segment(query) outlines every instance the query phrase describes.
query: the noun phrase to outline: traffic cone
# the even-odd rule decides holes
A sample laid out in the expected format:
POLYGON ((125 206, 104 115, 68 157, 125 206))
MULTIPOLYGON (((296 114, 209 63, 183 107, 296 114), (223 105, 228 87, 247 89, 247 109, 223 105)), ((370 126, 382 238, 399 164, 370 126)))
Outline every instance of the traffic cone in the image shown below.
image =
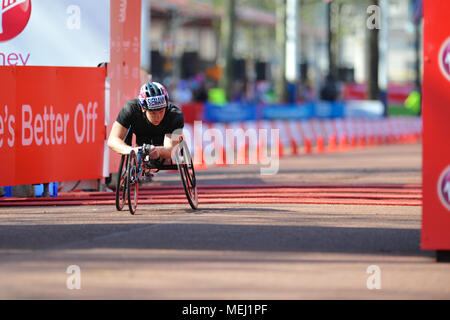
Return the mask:
POLYGON ((224 146, 222 145, 220 146, 222 158, 219 162, 214 165, 218 166, 227 166, 226 155, 226 150, 224 146))
POLYGON ((383 142, 383 137, 381 135, 377 135, 376 138, 376 144, 378 145, 382 145, 384 141, 383 142))
POLYGON ((357 138, 356 136, 352 136, 350 140, 350 145, 353 149, 354 148, 357 146, 357 138))
POLYGON ((393 144, 397 143, 397 139, 394 134, 390 134, 388 138, 388 142, 389 144, 393 144))
POLYGON ((420 141, 421 139, 421 134, 419 133, 415 133, 414 136, 414 142, 416 143, 420 141))
POLYGON ((340 151, 348 151, 348 141, 347 134, 346 136, 345 134, 341 136, 339 140, 339 147, 340 151))
POLYGON ((405 140, 407 144, 412 144, 414 139, 412 134, 408 132, 408 133, 405 134, 405 140))
POLYGON ((319 153, 323 153, 325 150, 324 142, 324 138, 322 136, 318 136, 320 137, 317 137, 316 144, 316 152, 319 153))
POLYGON ((194 166, 195 170, 200 170, 207 169, 207 165, 205 162, 203 152, 203 147, 200 143, 200 145, 196 146, 195 150, 194 159, 194 166))
POLYGON ((365 136, 359 136, 358 141, 358 145, 359 147, 363 147, 366 146, 366 140, 365 136))
POLYGON ((279 140, 278 138, 278 140, 277 144, 278 142, 277 148, 278 146, 278 154, 279 158, 282 158, 284 156, 283 151, 283 145, 280 138, 279 140))
POLYGON ((263 142, 260 140, 259 139, 257 146, 257 159, 258 163, 261 163, 265 161, 265 159, 263 147, 263 142))
POLYGON ((306 154, 310 154, 312 153, 312 149, 311 140, 308 138, 306 138, 304 142, 304 153, 306 154))
POLYGON ((247 142, 244 142, 241 146, 241 152, 244 156, 244 164, 249 164, 249 160, 248 153, 249 148, 247 142))
POLYGON ((328 152, 337 152, 338 148, 337 147, 337 139, 336 135, 331 135, 329 138, 327 149, 328 152))
POLYGON ((412 140, 411 138, 411 134, 409 133, 405 133, 404 138, 405 136, 405 143, 409 144, 409 142, 410 144, 412 140))
POLYGON ((258 140, 257 149, 257 159, 258 163, 266 163, 267 159, 266 156, 268 151, 267 150, 267 140, 265 139, 261 139, 261 136, 258 140))
POLYGON ((298 155, 298 147, 296 142, 293 138, 291 141, 291 146, 292 150, 291 151, 291 155, 298 155))

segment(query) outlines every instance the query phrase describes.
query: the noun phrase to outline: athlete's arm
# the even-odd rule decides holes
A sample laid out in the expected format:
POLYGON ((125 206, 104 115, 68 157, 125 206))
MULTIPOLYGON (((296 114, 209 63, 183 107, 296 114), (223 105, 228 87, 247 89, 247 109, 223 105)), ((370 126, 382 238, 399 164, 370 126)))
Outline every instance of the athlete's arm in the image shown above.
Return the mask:
POLYGON ((124 140, 127 133, 128 129, 122 126, 119 122, 115 121, 112 127, 108 140, 108 147, 112 149, 114 151, 120 154, 128 154, 134 149, 130 146, 126 144, 124 140))
POLYGON ((155 148, 158 151, 151 153, 150 154, 150 158, 155 159, 157 158, 170 159, 172 154, 173 148, 177 146, 178 145, 180 141, 181 135, 173 133, 174 134, 166 134, 164 138, 164 144, 163 146, 159 146, 155 148))

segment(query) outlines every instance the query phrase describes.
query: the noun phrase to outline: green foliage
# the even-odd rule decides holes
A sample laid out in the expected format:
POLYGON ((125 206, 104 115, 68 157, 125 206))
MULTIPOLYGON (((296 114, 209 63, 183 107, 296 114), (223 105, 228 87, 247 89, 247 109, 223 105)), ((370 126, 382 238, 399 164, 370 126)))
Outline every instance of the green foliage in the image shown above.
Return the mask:
POLYGON ((405 107, 415 114, 419 114, 421 106, 421 96, 419 92, 415 91, 413 91, 408 97, 405 102, 405 107))
POLYGON ((275 12, 276 6, 276 0, 237 0, 237 5, 240 6, 255 8, 271 11, 275 12))

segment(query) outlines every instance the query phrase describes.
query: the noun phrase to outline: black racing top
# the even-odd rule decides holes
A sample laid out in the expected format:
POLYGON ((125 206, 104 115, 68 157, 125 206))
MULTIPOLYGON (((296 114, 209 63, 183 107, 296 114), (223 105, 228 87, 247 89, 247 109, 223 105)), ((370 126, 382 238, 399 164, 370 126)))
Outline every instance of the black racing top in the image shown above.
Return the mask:
POLYGON ((172 103, 169 104, 164 117, 160 124, 156 126, 151 123, 147 118, 145 113, 142 110, 138 99, 133 99, 126 103, 117 117, 116 121, 126 128, 131 127, 132 132, 136 135, 136 141, 137 145, 150 144, 157 146, 162 146, 164 141, 165 134, 172 134, 177 129, 182 129, 184 126, 184 118, 180 109, 172 103))

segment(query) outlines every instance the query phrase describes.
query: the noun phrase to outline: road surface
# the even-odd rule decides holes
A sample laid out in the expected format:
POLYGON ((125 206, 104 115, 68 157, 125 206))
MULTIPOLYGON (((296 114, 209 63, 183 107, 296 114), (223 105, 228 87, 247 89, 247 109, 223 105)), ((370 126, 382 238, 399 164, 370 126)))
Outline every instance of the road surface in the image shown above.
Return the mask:
MULTIPOLYGON (((421 205, 411 205, 384 205, 382 197, 376 204, 270 203, 200 203, 200 210, 193 212, 186 202, 181 204, 139 205, 135 216, 115 211, 114 205, 97 205, 0 208, 0 299, 384 299, 450 299, 450 263, 436 263, 434 253, 420 250, 421 205), (67 273, 69 266, 78 266, 80 273, 67 273), (68 289, 68 285, 80 284, 80 289, 68 289)), ((420 189, 404 187, 421 185, 421 145, 394 145, 355 150, 345 153, 321 154, 281 159, 279 173, 274 176, 262 176, 258 166, 234 166, 210 168, 197 173, 200 185, 329 185, 350 187, 350 191, 364 185, 394 185, 405 190, 404 197, 420 195, 420 189)), ((155 178, 154 186, 180 185, 179 177, 172 173, 162 173, 155 178)))

